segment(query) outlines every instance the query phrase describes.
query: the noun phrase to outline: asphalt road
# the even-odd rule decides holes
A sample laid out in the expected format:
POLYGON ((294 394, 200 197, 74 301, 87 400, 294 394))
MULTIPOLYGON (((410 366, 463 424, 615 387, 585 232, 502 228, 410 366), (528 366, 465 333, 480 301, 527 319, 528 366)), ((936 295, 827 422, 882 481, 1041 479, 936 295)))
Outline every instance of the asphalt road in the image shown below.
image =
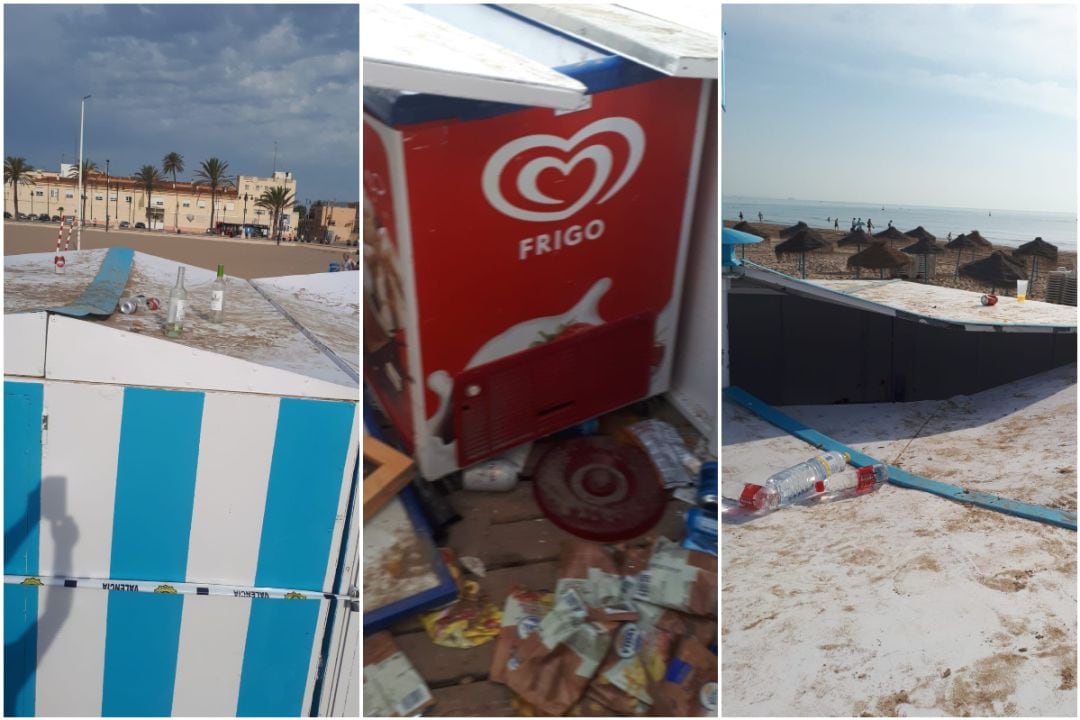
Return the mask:
MULTIPOLYGON (((125 246, 141 252, 212 270, 220 263, 225 265, 226 275, 245 279, 326 272, 330 262, 341 262, 343 253, 356 254, 356 248, 287 243, 278 246, 270 240, 248 240, 180 235, 134 230, 110 230, 107 234, 103 229, 83 228, 81 248, 90 249, 125 246)), ((5 255, 48 252, 53 253, 56 247, 57 224, 4 221, 3 227, 3 251, 5 255)), ((75 246, 75 236, 73 232, 70 246, 75 246)))

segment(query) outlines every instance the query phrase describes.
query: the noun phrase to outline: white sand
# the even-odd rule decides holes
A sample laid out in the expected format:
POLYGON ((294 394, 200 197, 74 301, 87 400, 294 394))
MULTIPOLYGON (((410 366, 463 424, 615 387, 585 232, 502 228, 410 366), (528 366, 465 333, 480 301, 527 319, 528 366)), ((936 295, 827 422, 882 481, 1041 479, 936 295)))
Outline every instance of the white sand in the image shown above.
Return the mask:
MULTIPOLYGON (((790 507, 743 525, 724 525, 722 543, 722 712, 726 715, 1076 715, 1076 532, 969 507, 923 492, 888 486, 871 495, 818 507, 790 507)), ((874 456, 936 479, 1033 502, 1058 502, 1075 510, 1075 370, 1074 365, 960 400, 892 406, 837 406, 783 409, 807 424, 874 456), (1049 469, 1067 461, 1073 474, 1050 478, 1016 470, 1021 466, 1049 469), (1061 412, 1061 421, 1035 420, 1061 412), (960 448, 956 455, 942 452, 946 445, 960 448)), ((729 403, 724 403, 722 466, 725 479, 757 480, 814 454, 813 448, 729 403)))

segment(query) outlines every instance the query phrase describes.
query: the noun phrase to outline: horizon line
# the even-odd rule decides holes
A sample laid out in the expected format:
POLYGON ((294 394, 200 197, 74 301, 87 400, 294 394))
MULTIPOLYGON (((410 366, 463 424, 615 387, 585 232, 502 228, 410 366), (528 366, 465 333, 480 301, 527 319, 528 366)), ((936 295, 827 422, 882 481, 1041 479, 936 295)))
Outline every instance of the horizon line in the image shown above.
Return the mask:
MULTIPOLYGON (((871 203, 863 201, 816 199, 811 199, 791 197, 781 198, 764 196, 744 195, 725 195, 721 192, 721 201, 725 197, 767 200, 782 202, 789 202, 793 201, 806 203, 823 202, 838 204, 863 205, 881 207, 882 203, 871 203)), ((925 205, 913 203, 891 203, 895 207, 899 208, 908 207, 915 207, 932 209, 963 210, 979 211, 983 210, 992 211, 994 206, 979 207, 961 206, 945 206, 925 205)), ((1002 207, 998 207, 999 211, 1015 212, 1069 214, 1077 215, 1077 209, 1067 210, 1060 210, 1042 209, 1034 210, 1002 207)), ((887 207, 889 203, 883 203, 887 207)))

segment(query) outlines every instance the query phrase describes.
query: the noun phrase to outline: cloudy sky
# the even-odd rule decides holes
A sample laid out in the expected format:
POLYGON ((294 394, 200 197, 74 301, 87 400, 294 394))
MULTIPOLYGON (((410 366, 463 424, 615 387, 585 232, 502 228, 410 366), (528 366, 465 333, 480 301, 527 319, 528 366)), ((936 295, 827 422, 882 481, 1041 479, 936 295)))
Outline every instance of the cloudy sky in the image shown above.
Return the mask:
POLYGON ((274 168, 274 140, 278 142, 277 169, 293 171, 298 185, 298 199, 357 200, 359 168, 359 87, 358 12, 355 5, 5 5, 4 16, 4 155, 24 156, 35 168, 58 169, 61 161, 77 162, 80 97, 92 94, 86 105, 84 155, 104 169, 108 157, 114 173, 131 174, 147 163, 160 167, 163 156, 174 150, 185 157, 184 179, 190 179, 201 161, 213 156, 229 161, 229 173, 268 176, 274 168))
POLYGON ((723 118, 722 187, 724 195, 940 206, 1075 212, 1077 194, 1076 5, 833 5, 829 6, 725 5, 726 111, 723 118))

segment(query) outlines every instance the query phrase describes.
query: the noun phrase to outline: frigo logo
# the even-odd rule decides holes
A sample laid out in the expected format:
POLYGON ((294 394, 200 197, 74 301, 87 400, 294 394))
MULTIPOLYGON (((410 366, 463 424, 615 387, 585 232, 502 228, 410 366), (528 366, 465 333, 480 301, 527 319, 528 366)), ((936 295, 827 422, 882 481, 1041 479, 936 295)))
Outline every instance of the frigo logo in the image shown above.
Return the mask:
POLYGON ((626 117, 609 117, 590 123, 568 139, 556 135, 538 134, 522 137, 507 143, 497 150, 488 161, 482 174, 482 189, 487 200, 498 211, 515 219, 533 222, 557 222, 570 217, 595 201, 598 206, 610 199, 626 185, 640 165, 645 149, 645 133, 638 123, 626 117), (591 182, 577 198, 553 198, 541 191, 537 181, 545 171, 556 170, 565 177, 586 160, 592 162, 593 172, 591 182), (526 152, 531 158, 519 167, 512 182, 519 199, 509 200, 503 192, 504 172, 509 164, 526 152), (616 155, 608 145, 612 134, 621 136, 628 148, 622 170, 615 170, 616 155), (549 206, 549 211, 521 207, 523 200, 534 206, 549 206), (573 153, 567 161, 555 156, 564 157, 573 153))

